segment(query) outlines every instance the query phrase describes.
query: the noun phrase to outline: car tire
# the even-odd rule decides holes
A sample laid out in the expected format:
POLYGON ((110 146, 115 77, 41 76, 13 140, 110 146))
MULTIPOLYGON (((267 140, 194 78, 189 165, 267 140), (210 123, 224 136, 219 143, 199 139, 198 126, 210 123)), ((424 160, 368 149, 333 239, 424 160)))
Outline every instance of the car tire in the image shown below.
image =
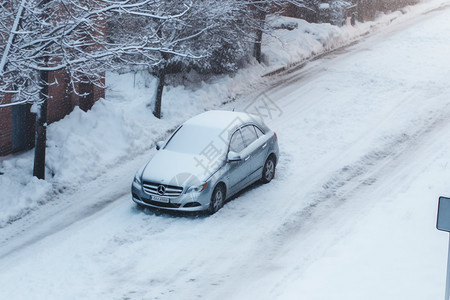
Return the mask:
POLYGON ((208 210, 210 214, 213 214, 223 207, 225 200, 225 189, 223 185, 224 184, 220 184, 215 187, 215 188, 212 194, 210 203, 209 208, 208 210))
POLYGON ((274 178, 275 174, 275 160, 273 156, 269 156, 266 161, 263 168, 261 182, 265 184, 266 183, 268 183, 274 178))

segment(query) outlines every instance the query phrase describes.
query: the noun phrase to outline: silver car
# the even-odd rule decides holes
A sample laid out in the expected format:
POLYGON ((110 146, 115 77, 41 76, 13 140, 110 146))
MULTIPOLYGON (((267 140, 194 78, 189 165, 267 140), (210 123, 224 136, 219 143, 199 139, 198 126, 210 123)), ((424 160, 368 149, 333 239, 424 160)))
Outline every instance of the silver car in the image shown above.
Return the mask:
POLYGON ((259 180, 264 183, 269 183, 274 177, 279 154, 277 135, 272 131, 255 116, 245 113, 226 111, 208 111, 190 119, 180 126, 170 137, 166 142, 159 142, 155 145, 158 151, 152 159, 136 173, 132 186, 132 198, 138 205, 169 210, 186 211, 207 211, 212 214, 219 210, 227 199, 251 184, 259 180))

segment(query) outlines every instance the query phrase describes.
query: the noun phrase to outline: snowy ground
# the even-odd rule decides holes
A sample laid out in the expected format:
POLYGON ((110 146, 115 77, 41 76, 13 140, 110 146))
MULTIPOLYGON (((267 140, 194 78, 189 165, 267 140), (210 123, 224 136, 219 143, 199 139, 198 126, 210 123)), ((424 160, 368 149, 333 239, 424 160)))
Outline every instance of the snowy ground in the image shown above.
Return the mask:
MULTIPOLYGON (((117 86, 87 114, 78 111, 50 128, 49 169, 56 174, 49 182, 21 182, 27 189, 18 201, 38 209, 0 230, 0 298, 9 299, 193 299, 443 299, 448 236, 435 230, 436 208, 439 195, 450 195, 449 176, 450 100, 448 82, 450 75, 450 9, 446 8, 422 15, 411 9, 411 17, 383 29, 354 45, 313 61, 303 68, 261 81, 256 78, 269 69, 243 71, 234 78, 224 78, 191 91, 183 91, 179 86, 168 92, 168 105, 187 92, 192 105, 182 113, 166 109, 165 119, 160 121, 149 118, 145 99, 150 82, 114 79, 134 102, 124 98, 117 86), (134 171, 154 153, 151 145, 179 122, 206 107, 219 107, 224 98, 211 103, 210 96, 221 93, 237 100, 221 106, 226 109, 248 110, 270 108, 272 113, 264 119, 278 134, 282 155, 276 179, 269 185, 256 185, 226 204, 222 210, 210 217, 179 217, 137 209, 130 199, 129 188, 134 171), (40 206, 32 192, 50 193, 53 200, 40 206), (74 157, 57 148, 79 150, 74 157), (245 77, 253 85, 246 88, 242 82, 245 77), (74 121, 81 121, 82 126, 73 127, 74 121), (251 87, 259 87, 260 91, 251 93, 251 87), (86 132, 92 132, 93 139, 86 138, 86 132)), ((16 184, 12 169, 26 170, 29 154, 3 160, 0 179, 3 197, 6 186, 16 184)), ((287 57, 281 54, 277 57, 282 64, 298 61, 302 56, 287 57)), ((429 9, 450 1, 426 1, 429 9)), ((404 15, 395 14, 379 20, 398 19, 404 15)))
POLYGON ((294 68, 319 57, 323 54, 341 49, 364 36, 395 24, 404 22, 426 12, 450 5, 450 0, 424 0, 421 4, 386 15, 381 15, 376 21, 339 27, 328 24, 311 24, 301 20, 285 18, 274 22, 297 22, 298 28, 292 31, 280 30, 273 36, 265 36, 263 45, 264 63, 251 65, 241 70, 232 77, 228 76, 215 77, 199 84, 195 77, 185 79, 185 86, 169 87, 165 89, 163 105, 164 120, 158 120, 151 115, 153 94, 156 81, 149 74, 142 73, 118 75, 108 74, 107 82, 109 86, 106 99, 98 102, 91 111, 85 113, 78 108, 63 120, 49 126, 47 135, 46 178, 45 182, 32 177, 33 151, 6 157, 0 157, 0 228, 20 218, 50 201, 57 201, 87 182, 96 179, 112 167, 129 161, 151 149, 155 141, 166 137, 168 132, 188 118, 205 110, 222 107, 223 103, 248 100, 253 91, 262 91, 272 84, 273 78, 265 75, 275 73, 288 68, 294 68))

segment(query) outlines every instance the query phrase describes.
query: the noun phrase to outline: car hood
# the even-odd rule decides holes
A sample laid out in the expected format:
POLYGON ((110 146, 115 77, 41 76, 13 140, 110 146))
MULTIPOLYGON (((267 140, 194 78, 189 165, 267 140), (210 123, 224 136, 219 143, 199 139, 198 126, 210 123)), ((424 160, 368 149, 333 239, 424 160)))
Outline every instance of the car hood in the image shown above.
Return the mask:
POLYGON ((160 149, 145 167, 142 174, 142 180, 153 182, 186 187, 186 186, 197 185, 206 181, 218 168, 223 162, 223 160, 218 160, 212 163, 205 156, 182 153, 163 149, 160 149))

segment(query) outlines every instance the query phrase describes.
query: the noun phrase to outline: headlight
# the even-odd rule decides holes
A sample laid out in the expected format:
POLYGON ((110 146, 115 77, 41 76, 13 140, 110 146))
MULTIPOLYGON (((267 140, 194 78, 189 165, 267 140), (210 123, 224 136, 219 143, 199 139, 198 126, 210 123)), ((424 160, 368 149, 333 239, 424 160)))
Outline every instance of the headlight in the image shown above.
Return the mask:
POLYGON ((206 188, 207 184, 208 183, 206 183, 196 186, 192 186, 188 189, 187 193, 196 192, 201 192, 206 188))
POLYGON ((136 174, 134 178, 133 182, 139 185, 143 184, 142 183, 140 178, 140 174, 136 174))

